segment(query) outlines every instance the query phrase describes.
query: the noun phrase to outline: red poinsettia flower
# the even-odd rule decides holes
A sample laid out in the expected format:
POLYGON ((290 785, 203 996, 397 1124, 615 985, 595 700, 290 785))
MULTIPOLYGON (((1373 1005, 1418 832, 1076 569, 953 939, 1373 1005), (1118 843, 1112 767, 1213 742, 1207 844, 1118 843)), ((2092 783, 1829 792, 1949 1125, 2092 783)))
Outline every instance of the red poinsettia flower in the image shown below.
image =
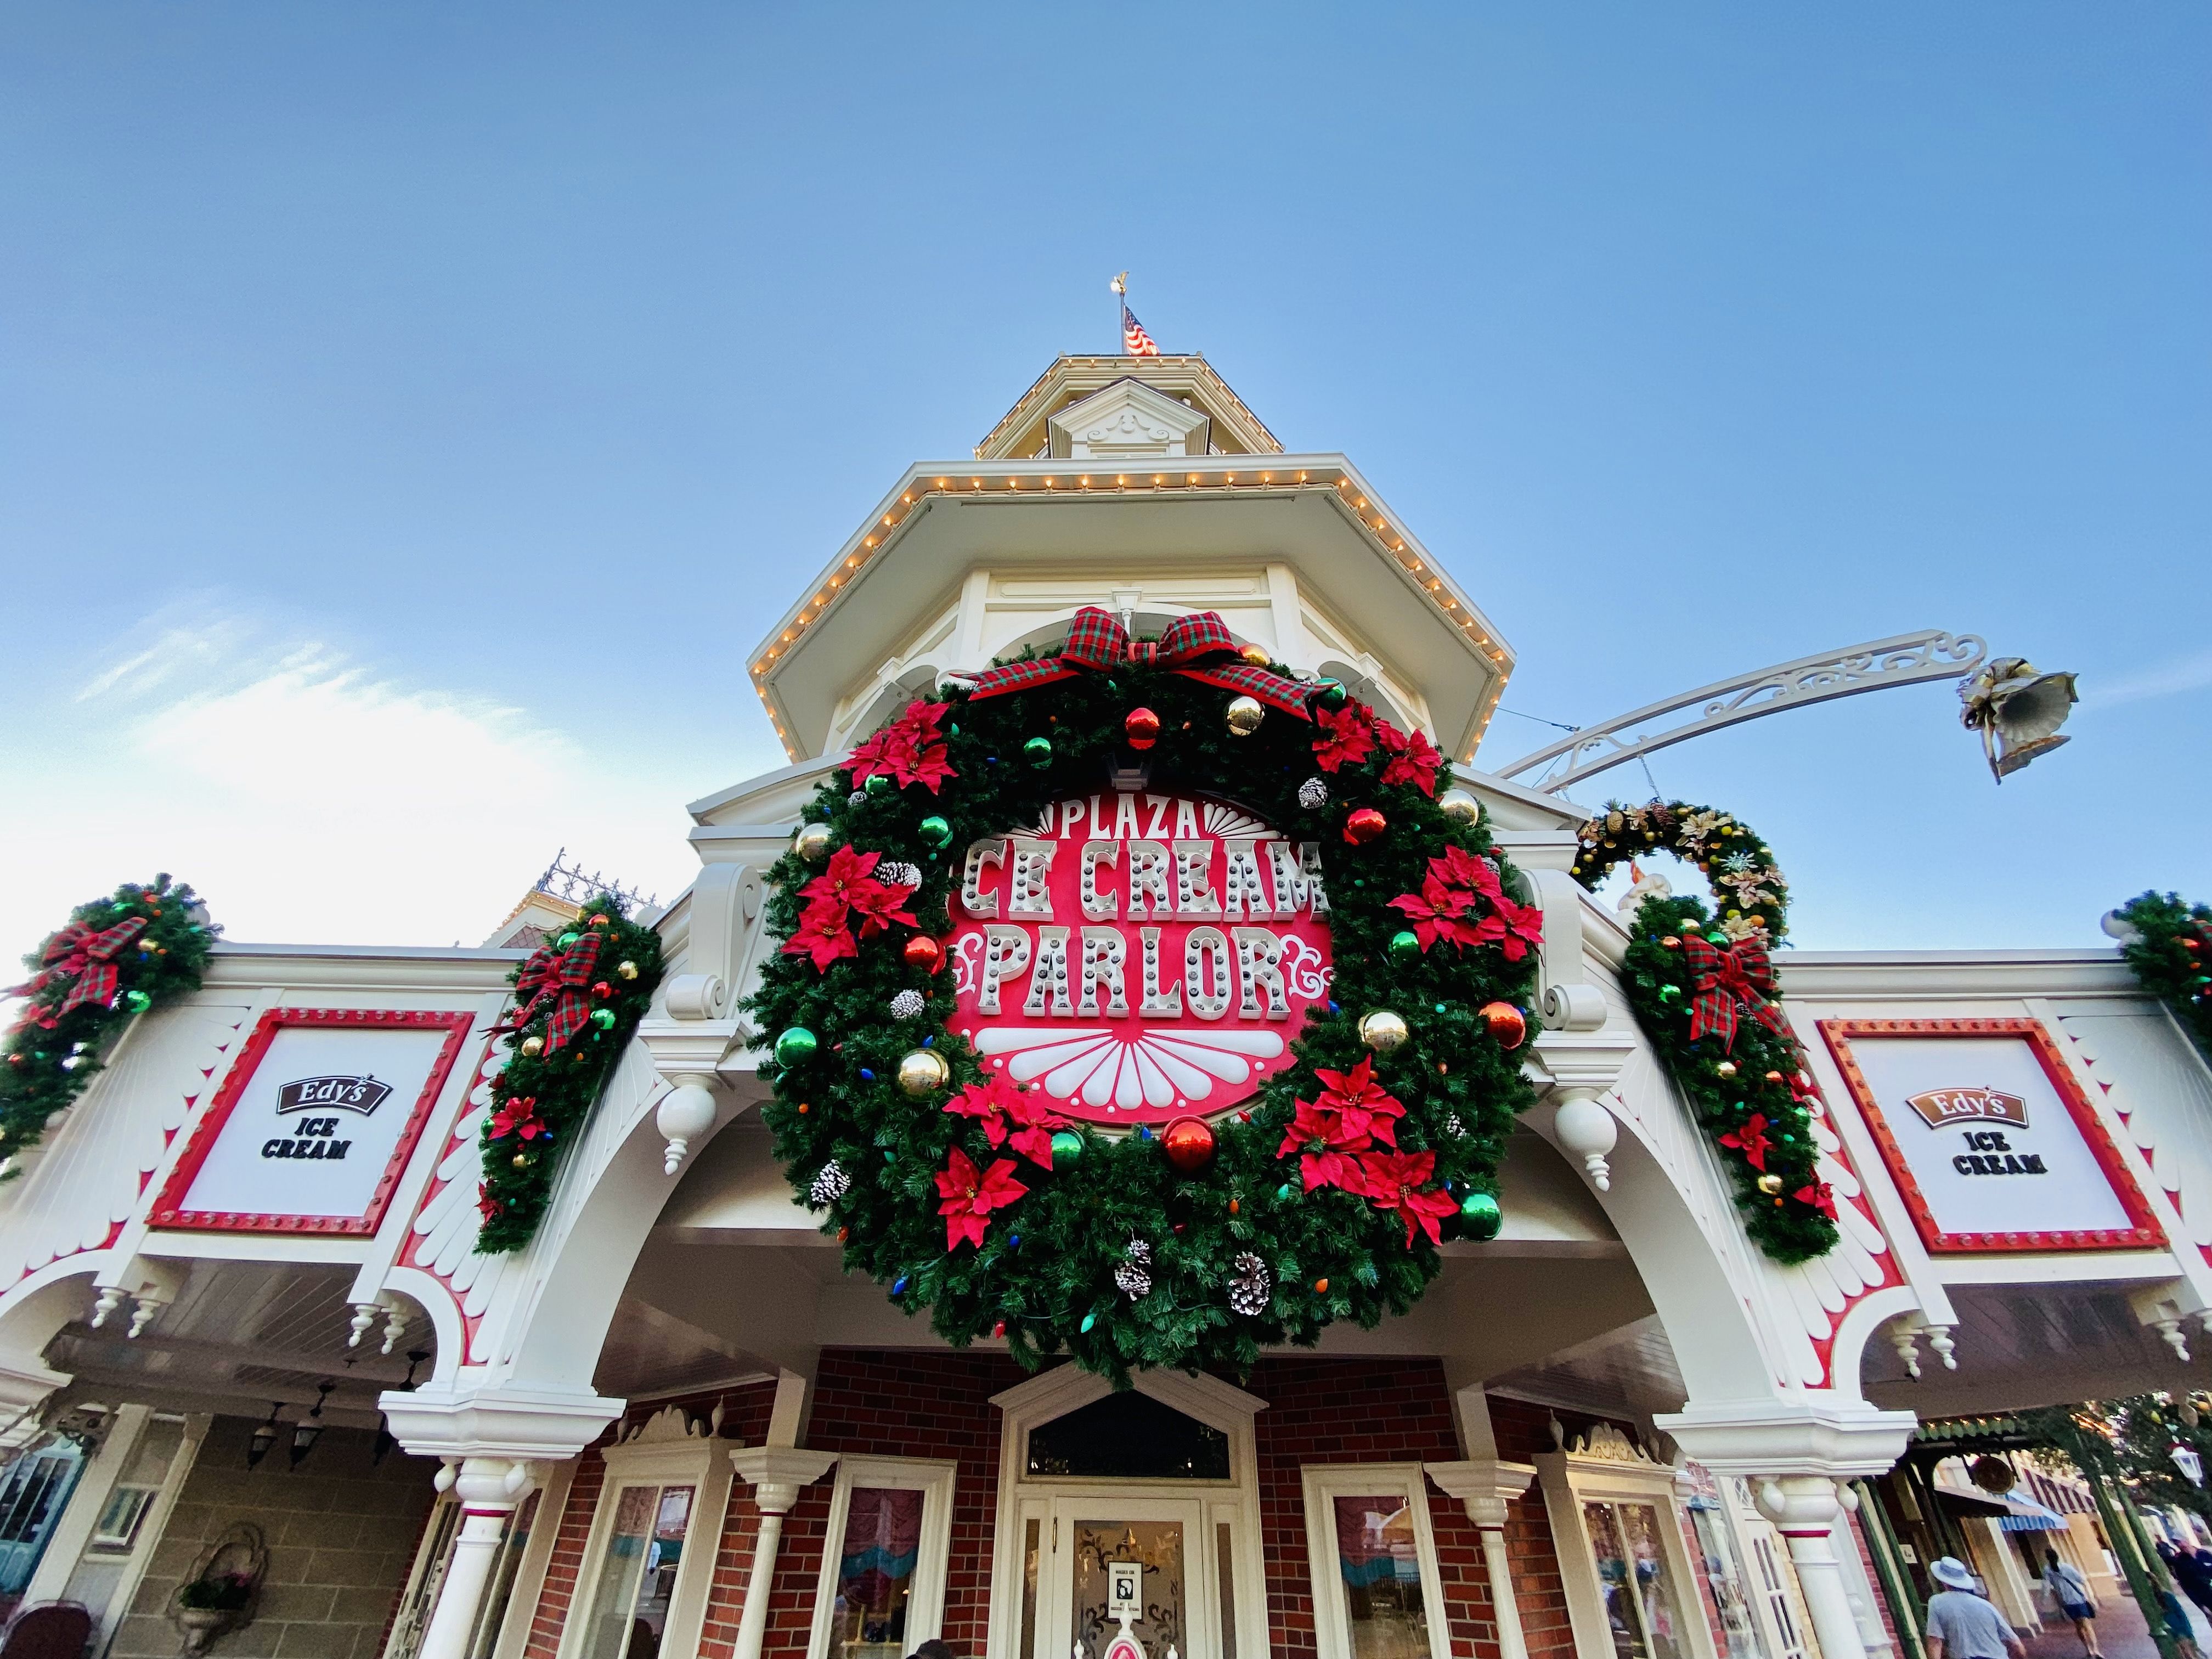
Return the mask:
POLYGON ((534 1097, 509 1097, 494 1115, 489 1127, 492 1139, 501 1139, 512 1133, 526 1141, 549 1132, 546 1125, 537 1115, 537 1103, 534 1097))
POLYGON ((1342 1115, 1319 1103, 1299 1101, 1277 1156, 1281 1158, 1298 1151, 1304 1191, 1310 1192, 1322 1187, 1336 1187, 1355 1193, 1362 1191, 1360 1167, 1355 1154, 1372 1146, 1372 1136, 1364 1129, 1348 1127, 1342 1115))
POLYGON ((834 962, 845 957, 858 957, 857 944, 841 920, 830 931, 818 930, 805 923, 783 945, 782 953, 809 956, 818 971, 825 971, 834 962))
POLYGON ((1399 908, 1413 923, 1413 930, 1424 953, 1441 938, 1462 948, 1486 942, 1486 936, 1479 923, 1466 915, 1474 896, 1462 890, 1449 888, 1432 874, 1425 879, 1420 895, 1405 895, 1390 901, 1390 907, 1399 908))
POLYGON ((1764 1115, 1753 1114, 1739 1128, 1719 1138, 1719 1146, 1741 1151, 1751 1166, 1763 1171, 1765 1168, 1765 1156, 1772 1144, 1766 1133, 1768 1121, 1764 1115))
POLYGON ((869 880, 855 884, 848 894, 851 913, 860 917, 859 937, 866 939, 893 924, 918 928, 920 924, 914 915, 902 908, 919 888, 869 880))
POLYGON ((1448 845, 1441 857, 1431 861, 1431 871, 1445 883, 1494 899, 1503 895, 1501 879, 1496 866, 1486 859, 1471 854, 1456 845, 1448 845))
POLYGON ((1444 757, 1419 730, 1402 733, 1389 721, 1377 719, 1375 723, 1375 733, 1389 758, 1380 780, 1386 784, 1411 784, 1433 799, 1437 772, 1444 757))
POLYGON ((1793 1196, 1799 1201, 1814 1208, 1832 1222, 1838 1219, 1838 1211, 1832 1189, 1830 1184, 1825 1182, 1817 1182, 1800 1189, 1793 1196))
POLYGON ((937 727, 951 705, 915 701, 897 718, 854 749, 849 764, 856 787, 876 775, 890 775, 902 787, 919 781, 936 793, 942 781, 956 775, 948 764, 945 735, 937 727))
POLYGON ((1312 744, 1318 766, 1333 774, 1346 764, 1355 764, 1366 759, 1373 751, 1375 744, 1371 711, 1355 701, 1348 701, 1340 709, 1316 709, 1315 719, 1320 732, 1312 744))
POLYGON ((1427 1189, 1434 1171, 1433 1152, 1398 1153, 1373 1152, 1362 1161, 1364 1193, 1375 1207, 1395 1212, 1406 1228, 1407 1249, 1412 1248, 1418 1233, 1425 1233, 1431 1243, 1441 1243, 1441 1222, 1458 1207, 1447 1193, 1427 1189))
POLYGON ((483 1223, 489 1224, 503 1213, 504 1206, 491 1194, 487 1184, 480 1182, 478 1191, 478 1206, 483 1223))
POLYGON ((1345 1073, 1316 1067, 1316 1075, 1325 1087, 1316 1106, 1337 1114, 1346 1135, 1371 1137, 1395 1147, 1395 1120, 1404 1115, 1405 1107, 1371 1079, 1371 1059, 1364 1056, 1350 1073, 1345 1073))
POLYGON ((883 856, 879 851, 860 852, 848 844, 834 849, 823 873, 805 883, 799 890, 800 896, 809 901, 808 911, 825 915, 834 909, 837 925, 842 925, 856 889, 864 891, 879 885, 871 873, 883 856))
POLYGON ((988 1171, 980 1172, 964 1152, 956 1147, 950 1152, 947 1169, 934 1177, 941 1199, 939 1212, 946 1219, 948 1253, 963 1242, 979 1245, 986 1236, 990 1215, 1024 1197, 1029 1190, 1012 1177, 1017 1165, 1011 1158, 995 1160, 988 1171))
POLYGON ((992 1147, 1005 1146, 1048 1170, 1053 1168, 1051 1141, 1053 1131, 1066 1127, 1066 1120, 1052 1113, 1036 1095, 1022 1091, 1001 1073, 993 1074, 986 1085, 969 1085, 945 1103, 945 1112, 979 1118, 992 1147))

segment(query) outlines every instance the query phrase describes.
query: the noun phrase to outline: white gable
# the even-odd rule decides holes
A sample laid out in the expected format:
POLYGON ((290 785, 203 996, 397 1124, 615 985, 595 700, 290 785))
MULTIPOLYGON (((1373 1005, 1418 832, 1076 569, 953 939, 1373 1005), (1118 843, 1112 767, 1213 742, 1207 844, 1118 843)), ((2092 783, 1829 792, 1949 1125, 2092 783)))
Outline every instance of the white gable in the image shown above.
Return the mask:
POLYGON ((1206 413, 1137 380, 1125 380, 1054 413, 1048 421, 1050 453, 1054 458, 1109 460, 1139 458, 1200 456, 1208 453, 1211 421, 1206 413))

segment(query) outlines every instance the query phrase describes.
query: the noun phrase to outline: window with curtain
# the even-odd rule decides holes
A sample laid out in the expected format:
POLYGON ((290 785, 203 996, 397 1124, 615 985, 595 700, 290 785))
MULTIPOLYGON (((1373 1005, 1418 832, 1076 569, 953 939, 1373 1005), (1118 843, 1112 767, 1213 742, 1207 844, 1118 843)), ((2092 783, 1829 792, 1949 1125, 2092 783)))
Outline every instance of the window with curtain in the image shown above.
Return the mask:
POLYGON ((585 1659, 658 1659, 695 1492, 693 1486, 630 1486, 623 1489, 595 1582, 585 1659))
POLYGON ((1417 1536, 1406 1495, 1401 1492, 1372 1496, 1336 1496, 1333 1501, 1339 1570, 1345 1587, 1352 1659, 1427 1659, 1431 1650, 1422 1587, 1417 1536))
POLYGON ((841 1543, 830 1649, 831 1659, 898 1659, 905 1651, 906 1617, 918 1560, 925 1492, 919 1490, 855 1486, 851 1490, 844 1536, 841 1543))

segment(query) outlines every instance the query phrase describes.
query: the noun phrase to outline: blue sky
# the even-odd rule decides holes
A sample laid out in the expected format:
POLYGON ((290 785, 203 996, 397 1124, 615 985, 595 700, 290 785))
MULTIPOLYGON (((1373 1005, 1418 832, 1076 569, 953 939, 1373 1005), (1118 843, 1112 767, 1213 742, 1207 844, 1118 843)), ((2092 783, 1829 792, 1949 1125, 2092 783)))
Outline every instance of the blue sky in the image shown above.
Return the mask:
MULTIPOLYGON (((1290 447, 1346 451, 1498 623, 1521 658, 1507 708, 1577 722, 1766 661, 1922 626, 1965 630, 2083 678, 2072 746, 1996 788, 1941 684, 1756 723, 1654 760, 1662 788, 1738 812, 1778 848, 1806 946, 2092 944, 2101 910, 2150 884, 2212 896, 2203 708, 2212 690, 2204 551, 2212 519, 2212 13, 2199 6, 964 9, 109 4, 0 12, 0 693, 7 702, 0 951, 26 949, 76 899, 159 867, 195 879, 236 937, 442 943, 480 939, 561 843, 668 896, 690 876, 680 805, 775 760, 743 671, 747 647, 909 459, 962 455, 1058 351, 1111 349, 1113 271, 1164 348, 1201 350, 1290 447)), ((1483 758, 1503 763, 1548 732, 1501 717, 1483 758)))

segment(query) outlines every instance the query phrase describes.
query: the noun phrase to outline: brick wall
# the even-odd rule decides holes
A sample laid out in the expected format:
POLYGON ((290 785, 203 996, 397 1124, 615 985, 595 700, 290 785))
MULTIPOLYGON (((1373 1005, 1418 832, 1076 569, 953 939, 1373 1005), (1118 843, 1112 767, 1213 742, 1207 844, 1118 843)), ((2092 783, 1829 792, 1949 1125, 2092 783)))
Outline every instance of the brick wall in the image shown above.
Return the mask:
POLYGON ((254 1624, 222 1637, 216 1651, 226 1659, 374 1659, 405 1581, 431 1504, 437 1464, 393 1451, 380 1466, 371 1463, 374 1437, 369 1431, 329 1427, 300 1469, 289 1466, 289 1424, 258 1469, 245 1467, 252 1421, 219 1416, 211 1425, 109 1653, 112 1659, 172 1659, 179 1639, 166 1616, 170 1598, 204 1549, 234 1522, 250 1522, 264 1529, 270 1555, 254 1624))
MULTIPOLYGON (((1264 1360, 1244 1386, 1270 1404, 1256 1419, 1263 1543, 1272 1644, 1279 1654, 1309 1659, 1316 1653, 1301 1471, 1304 1463, 1449 1462, 1460 1456, 1442 1366, 1437 1360, 1302 1358, 1264 1360)), ((943 1635, 963 1659, 978 1659, 987 1646, 1001 1419, 989 1399, 1027 1375, 1003 1353, 830 1350, 823 1354, 804 1443, 842 1453, 955 1460, 957 1470, 943 1635)), ((808 1487, 786 1518, 772 1587, 763 1659, 804 1659, 824 1554, 831 1480, 808 1487)), ((1428 1491, 1453 1652, 1462 1659, 1496 1659, 1498 1650, 1479 1535, 1459 1502, 1428 1491)), ((1506 1532, 1520 1611, 1533 1659, 1572 1654, 1564 1593, 1540 1494, 1512 1504, 1506 1532)), ((565 1505, 526 1649, 527 1659, 552 1659, 575 1592, 590 1524, 604 1484, 605 1465, 596 1448, 584 1453, 565 1505)), ((720 1540, 700 1650, 701 1659, 731 1659, 761 1517, 742 1482, 733 1491, 720 1540)), ((1553 1447, 1544 1408, 1496 1399, 1492 1407, 1502 1458, 1521 1461, 1553 1447)), ((763 1386, 727 1394, 724 1436, 757 1444, 764 1435, 773 1389, 763 1386)), ((717 1395, 678 1402, 703 1413, 717 1395)), ((1587 1425, 1583 1419, 1564 1419, 1570 1433, 1587 1425)))

